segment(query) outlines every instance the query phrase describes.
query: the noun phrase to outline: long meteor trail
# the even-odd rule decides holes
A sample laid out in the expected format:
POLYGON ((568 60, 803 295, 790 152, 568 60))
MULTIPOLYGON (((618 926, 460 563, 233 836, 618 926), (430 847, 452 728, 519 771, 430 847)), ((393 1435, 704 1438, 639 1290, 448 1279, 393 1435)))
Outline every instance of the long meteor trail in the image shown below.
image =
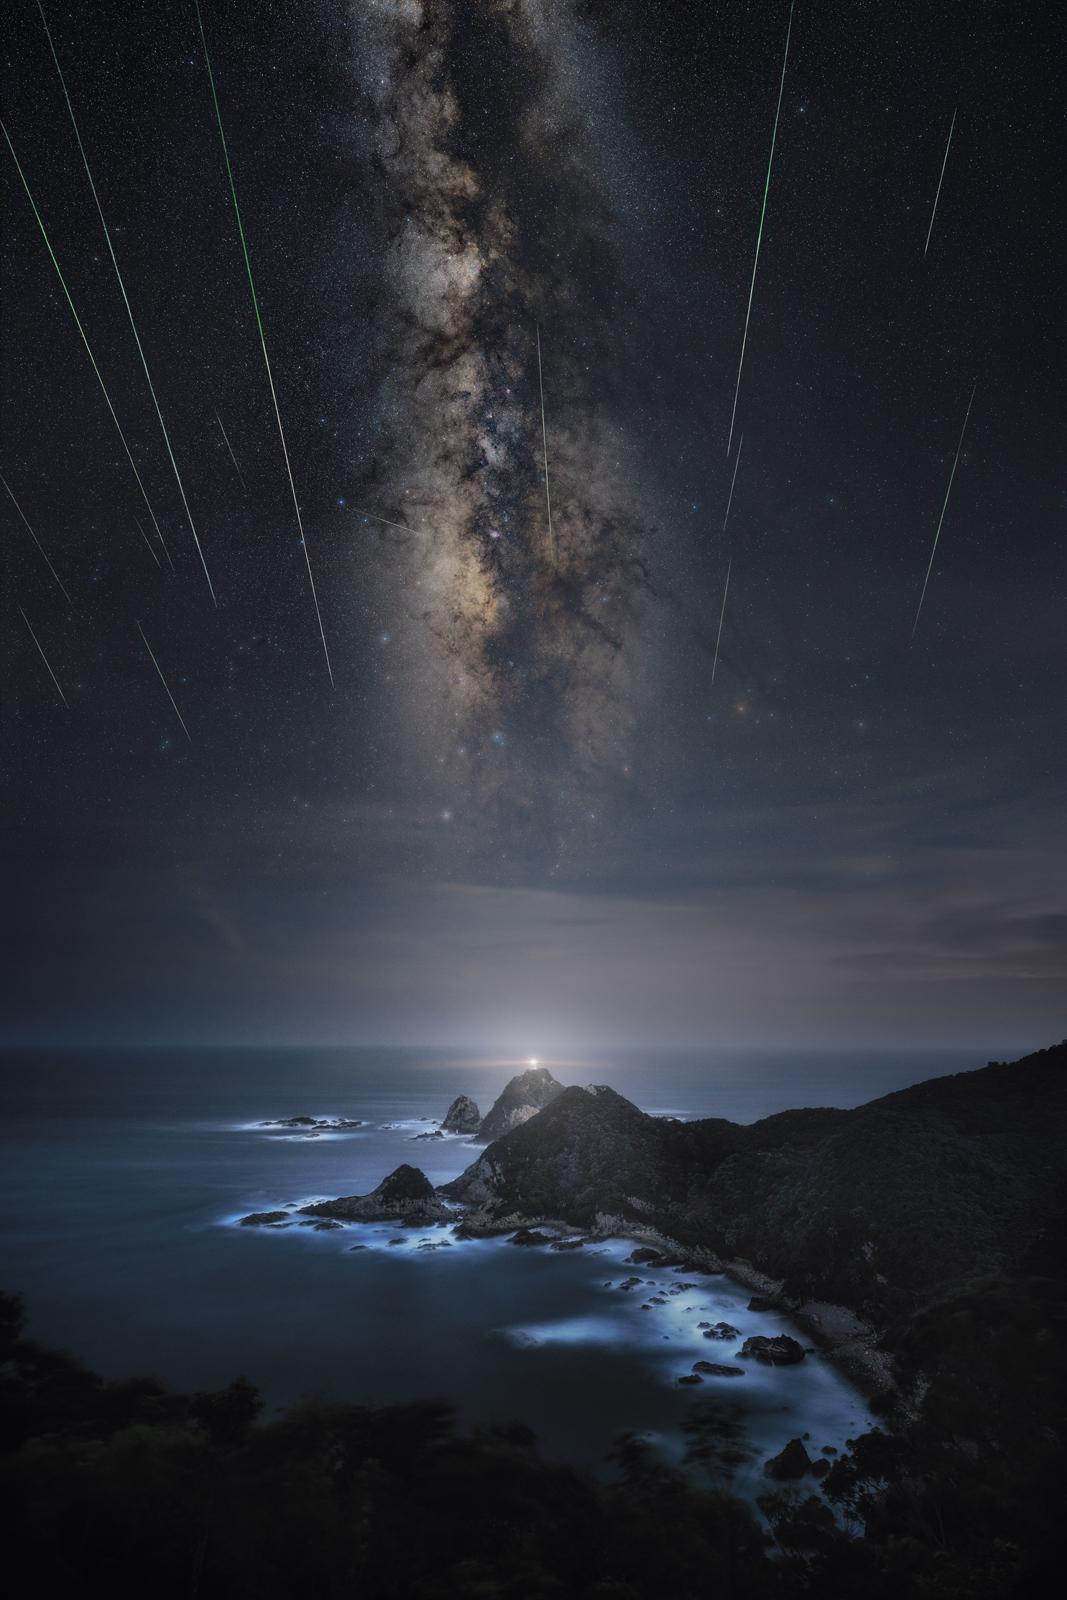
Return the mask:
POLYGON ((331 686, 334 680, 305 533, 272 373, 251 265, 249 252, 242 221, 214 77, 199 2, 194 0, 195 7, 236 222, 278 430, 302 547, 304 553, 312 599, 331 686))
POLYGON ((723 523, 723 532, 725 533, 732 504, 743 440, 743 433, 739 438, 739 444, 734 466, 726 510, 723 523))
POLYGON ((711 682, 714 683, 719 655, 719 649, 722 631, 732 563, 732 557, 728 564, 725 582, 716 643, 711 682))
POLYGON ((111 261, 144 372, 171 465, 213 602, 217 606, 217 600, 210 575, 161 409, 109 230, 81 136, 60 63, 42 5, 38 2, 38 8, 59 80, 79 151, 105 238, 111 261))
POLYGON ((538 325, 537 330, 537 348, 540 406, 542 430, 545 488, 550 556, 554 566, 555 563, 555 544, 553 528, 550 493, 546 427, 545 418, 540 332, 538 325))
POLYGON ((969 400, 938 523, 911 634, 911 642, 914 640, 933 565, 937 547, 951 492, 977 385, 976 379, 969 400))
POLYGON ((193 742, 191 736, 179 709, 170 690, 159 664, 139 622, 137 627, 150 658, 160 679, 177 718, 189 742, 193 742))
POLYGON ((174 568, 153 509, 101 373, 54 251, 46 229, 5 125, 0 121, 0 126, 36 220, 61 286, 75 322, 135 479, 169 563, 174 568))
POLYGON ((924 259, 928 251, 949 154, 958 108, 954 108, 943 160, 924 247, 924 259))
POLYGON ((746 315, 728 438, 727 456, 730 452, 736 417, 740 385, 747 342, 751 312, 769 190, 788 59, 795 0, 791 0, 789 18, 782 66, 778 99, 763 194, 751 280, 746 311, 746 315))
POLYGON ((71 597, 43 547, 35 531, 26 517, 19 503, 5 478, 0 473, 0 481, 12 502, 18 514, 31 536, 39 552, 46 563, 56 583, 62 592, 68 604, 72 604, 71 597))
POLYGON ((54 672, 31 624, 24 610, 19 606, 18 608, 26 626, 53 682, 64 706, 69 710, 69 704, 64 694, 61 686, 54 672))

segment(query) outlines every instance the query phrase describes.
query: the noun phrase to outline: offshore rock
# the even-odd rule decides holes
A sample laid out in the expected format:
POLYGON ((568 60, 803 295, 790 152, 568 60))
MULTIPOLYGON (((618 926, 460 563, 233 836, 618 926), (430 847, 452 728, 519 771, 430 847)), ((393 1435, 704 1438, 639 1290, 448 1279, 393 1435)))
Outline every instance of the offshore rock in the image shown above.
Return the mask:
POLYGON ((754 1336, 747 1339, 738 1354, 739 1359, 753 1358, 765 1364, 778 1366, 796 1364, 804 1360, 805 1352, 799 1342, 787 1335, 780 1334, 772 1337, 754 1336))
POLYGON ((477 1133, 481 1125, 482 1115, 475 1101, 467 1095, 461 1094, 453 1100, 441 1125, 444 1131, 472 1135, 477 1133))
POLYGON ((346 1221, 401 1221, 417 1225, 430 1222, 452 1220, 452 1213, 438 1197, 432 1185, 421 1170, 405 1164, 397 1168, 369 1195, 343 1197, 316 1203, 300 1208, 302 1215, 346 1221))

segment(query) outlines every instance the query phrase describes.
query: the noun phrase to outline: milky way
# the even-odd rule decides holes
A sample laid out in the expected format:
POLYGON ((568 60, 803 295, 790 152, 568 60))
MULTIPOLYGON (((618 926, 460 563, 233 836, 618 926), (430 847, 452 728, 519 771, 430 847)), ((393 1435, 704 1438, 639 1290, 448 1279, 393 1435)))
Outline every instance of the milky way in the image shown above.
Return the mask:
POLYGON ((384 524, 367 524, 357 560, 380 568, 378 608, 398 618, 389 638, 399 664, 391 682, 398 717, 415 730, 425 769, 439 783, 442 805, 492 801, 513 828, 525 809, 536 832, 568 832, 578 819, 595 820, 602 790, 624 781, 644 692, 655 682, 655 600, 645 555, 652 518, 637 462, 638 450, 610 400, 609 344, 614 303, 627 291, 618 266, 616 224, 582 132, 581 102, 596 86, 574 63, 582 42, 567 8, 484 2, 460 7, 401 4, 354 10, 353 79, 366 110, 360 122, 362 169, 372 188, 384 263, 376 307, 380 328, 375 449, 358 486, 357 503, 420 531, 408 535, 384 524), (541 332, 553 516, 550 530, 546 504, 537 365, 537 327, 541 332), (494 58, 496 85, 488 91, 477 67, 486 53, 494 58))

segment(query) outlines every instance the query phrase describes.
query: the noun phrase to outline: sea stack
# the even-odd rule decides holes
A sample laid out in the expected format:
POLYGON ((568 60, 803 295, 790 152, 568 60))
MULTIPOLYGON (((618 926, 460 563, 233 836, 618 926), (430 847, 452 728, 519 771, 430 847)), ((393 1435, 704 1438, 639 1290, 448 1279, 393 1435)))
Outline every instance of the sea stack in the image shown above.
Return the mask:
POLYGON ((478 1132, 482 1119, 479 1107, 469 1096, 461 1094, 455 1098, 450 1106, 442 1123, 442 1129, 447 1132, 472 1135, 478 1132))

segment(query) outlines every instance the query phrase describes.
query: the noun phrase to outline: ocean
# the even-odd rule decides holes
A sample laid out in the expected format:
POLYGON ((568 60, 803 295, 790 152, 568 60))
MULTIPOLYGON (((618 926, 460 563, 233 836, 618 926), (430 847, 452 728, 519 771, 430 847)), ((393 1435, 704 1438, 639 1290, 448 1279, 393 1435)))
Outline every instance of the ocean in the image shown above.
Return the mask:
MULTIPOLYGON (((696 1389, 676 1384, 698 1358, 724 1363, 748 1334, 793 1331, 781 1316, 747 1312, 748 1292, 717 1276, 677 1292, 678 1274, 641 1268, 642 1287, 624 1292, 626 1240, 566 1253, 517 1248, 504 1240, 450 1241, 448 1230, 404 1230, 369 1227, 322 1233, 297 1227, 270 1232, 236 1225, 242 1215, 312 1198, 367 1192, 402 1162, 421 1167, 435 1184, 457 1175, 479 1152, 464 1139, 423 1140, 457 1093, 471 1094, 484 1113, 510 1077, 528 1063, 416 1050, 206 1050, 10 1053, 1 1058, 3 1240, 0 1244, 0 1286, 25 1295, 31 1335, 69 1350, 109 1378, 149 1372, 184 1390, 222 1386, 240 1372, 260 1386, 271 1409, 313 1394, 371 1403, 440 1396, 454 1404, 464 1423, 517 1420, 531 1424, 547 1452, 601 1469, 622 1432, 645 1433, 677 1459, 695 1399, 743 1440, 734 1468, 735 1488, 754 1494, 762 1481, 762 1461, 796 1435, 811 1434, 810 1451, 840 1445, 871 1422, 862 1397, 820 1356, 783 1370, 748 1366, 744 1379, 710 1379, 696 1389), (259 1127, 263 1120, 303 1114, 361 1119, 353 1132, 308 1138, 259 1127), (738 1342, 706 1342, 696 1323, 723 1320, 739 1329, 738 1342)), ((607 1082, 651 1113, 744 1121, 801 1105, 851 1106, 923 1078, 983 1065, 971 1052, 910 1055, 642 1052, 547 1064, 563 1083, 607 1082)))

